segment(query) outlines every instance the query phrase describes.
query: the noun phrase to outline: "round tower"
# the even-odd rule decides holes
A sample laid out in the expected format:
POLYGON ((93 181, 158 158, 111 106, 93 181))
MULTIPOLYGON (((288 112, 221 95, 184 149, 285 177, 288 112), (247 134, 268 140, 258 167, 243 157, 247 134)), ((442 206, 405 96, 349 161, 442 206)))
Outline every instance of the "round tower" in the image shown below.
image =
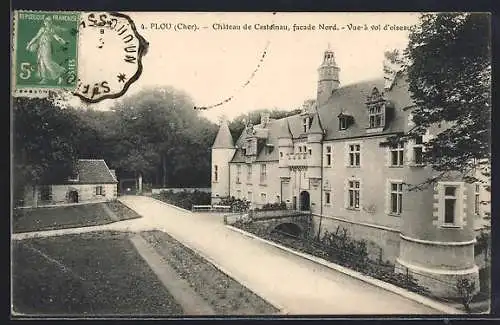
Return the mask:
POLYGON ((326 102, 331 95, 333 91, 339 88, 340 84, 339 77, 339 73, 340 69, 337 65, 335 61, 335 56, 333 50, 332 51, 328 45, 328 49, 324 52, 323 62, 318 69, 317 106, 319 107, 326 103, 326 102))
POLYGON ((280 178, 290 178, 289 163, 289 155, 293 154, 293 146, 292 135, 289 126, 288 121, 285 117, 281 122, 280 129, 278 137, 279 159, 279 172, 280 178))
POLYGON ((322 147, 323 133, 323 127, 322 129, 320 118, 318 113, 315 113, 312 118, 311 126, 308 131, 308 145, 310 150, 310 154, 308 156, 308 163, 307 174, 308 178, 321 178, 322 147))
MULTIPOLYGON (((466 279, 474 284, 474 292, 479 291, 479 270, 475 263, 474 252, 475 237, 474 228, 474 193, 473 184, 463 183, 459 177, 445 177, 435 184, 434 188, 424 191, 405 191, 404 209, 408 212, 401 215, 400 238, 400 249, 399 256, 396 261, 395 272, 408 274, 417 280, 418 284, 426 288, 433 294, 437 296, 451 298, 462 297, 456 285, 459 280, 466 279)), ((418 180, 409 180, 416 184, 418 180)))
POLYGON ((230 196, 230 168, 229 163, 233 157, 236 150, 227 122, 228 121, 223 120, 220 126, 218 133, 212 146, 211 165, 212 169, 211 182, 212 204, 215 204, 219 202, 221 197, 230 196))

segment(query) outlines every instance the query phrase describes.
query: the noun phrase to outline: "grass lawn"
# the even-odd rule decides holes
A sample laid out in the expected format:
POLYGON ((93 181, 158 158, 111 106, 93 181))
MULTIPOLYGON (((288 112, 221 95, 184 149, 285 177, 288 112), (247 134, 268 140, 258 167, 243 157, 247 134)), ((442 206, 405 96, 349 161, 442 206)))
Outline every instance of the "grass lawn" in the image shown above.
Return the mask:
POLYGON ((136 251, 133 245, 128 239, 128 234, 115 232, 91 233, 13 241, 12 250, 13 311, 31 315, 72 315, 76 316, 107 315, 181 315, 182 310, 146 263, 136 251))
POLYGON ((131 219, 140 217, 139 215, 118 201, 113 202, 99 203, 72 206, 50 207, 42 207, 34 209, 16 209, 13 214, 12 223, 14 233, 34 231, 59 229, 68 228, 90 226, 101 225, 114 222, 104 209, 102 205, 106 204, 116 215, 121 220, 131 219))
POLYGON ((194 290, 207 302, 211 305, 216 314, 221 315, 269 315, 276 314, 278 310, 239 283, 220 271, 215 267, 204 259, 177 241, 167 234, 160 231, 147 231, 140 234, 146 239, 180 276, 187 281, 194 290))

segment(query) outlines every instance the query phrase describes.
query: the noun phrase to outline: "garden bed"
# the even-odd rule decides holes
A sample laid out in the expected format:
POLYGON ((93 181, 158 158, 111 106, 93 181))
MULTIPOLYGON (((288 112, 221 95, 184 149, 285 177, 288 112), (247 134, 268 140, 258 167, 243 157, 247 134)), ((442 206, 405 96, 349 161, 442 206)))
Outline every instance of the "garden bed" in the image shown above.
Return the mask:
POLYGON ((233 279, 229 277, 197 254, 184 246, 167 234, 159 231, 148 231, 141 234, 176 271, 182 278, 186 280, 197 293, 212 306, 216 314, 223 315, 267 315, 276 314, 278 310, 233 279))
POLYGON ((191 192, 186 190, 177 192, 171 191, 162 191, 158 194, 152 194, 152 197, 158 200, 189 210, 191 210, 193 205, 207 205, 211 204, 211 193, 196 190, 191 192))
POLYGON ((126 233, 100 232, 74 235, 13 241, 12 254, 13 311, 30 315, 78 316, 133 315, 180 315, 183 311, 146 263, 136 251, 126 233))
POLYGON ((24 209, 17 209, 13 210, 12 227, 14 233, 71 228, 102 225, 115 222, 108 214, 105 210, 102 205, 105 204, 111 209, 120 220, 140 218, 138 214, 118 201, 111 202, 86 204, 81 205, 54 207, 44 207, 24 209))
MULTIPOLYGON (((348 268, 363 274, 383 281, 416 293, 424 295, 452 306, 458 309, 464 310, 464 307, 458 298, 454 299, 447 299, 433 296, 430 292, 429 289, 419 285, 417 280, 410 274, 405 274, 405 272, 398 273, 394 272, 395 268, 394 264, 388 262, 374 261, 368 258, 363 242, 351 239, 346 233, 326 233, 321 240, 302 237, 297 237, 284 233, 278 231, 274 231, 270 234, 250 222, 237 221, 231 225, 270 241, 275 242, 299 252, 306 253, 348 268)), ((471 306, 471 313, 479 313, 487 311, 489 307, 490 297, 488 285, 483 284, 490 281, 488 269, 480 271, 481 291, 473 298, 471 306)))

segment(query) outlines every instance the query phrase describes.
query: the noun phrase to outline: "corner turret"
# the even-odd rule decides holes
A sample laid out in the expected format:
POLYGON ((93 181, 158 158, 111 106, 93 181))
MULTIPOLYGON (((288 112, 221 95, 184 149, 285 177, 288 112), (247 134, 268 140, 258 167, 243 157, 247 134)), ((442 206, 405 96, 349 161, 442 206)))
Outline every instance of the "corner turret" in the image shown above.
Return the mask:
POLYGON ((211 190, 212 194, 212 204, 218 203, 221 197, 230 196, 230 185, 229 164, 235 153, 236 149, 226 120, 222 120, 220 127, 212 147, 212 160, 211 158, 212 170, 211 182, 212 188, 211 190))

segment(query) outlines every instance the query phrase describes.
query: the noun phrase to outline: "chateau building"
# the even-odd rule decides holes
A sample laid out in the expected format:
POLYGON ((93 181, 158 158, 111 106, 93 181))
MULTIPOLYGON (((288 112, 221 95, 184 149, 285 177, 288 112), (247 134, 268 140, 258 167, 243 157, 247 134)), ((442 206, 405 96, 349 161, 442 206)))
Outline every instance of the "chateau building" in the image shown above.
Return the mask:
POLYGON ((398 272, 407 271, 437 295, 456 296, 455 282, 460 277, 469 277, 479 289, 478 267, 475 263, 474 252, 478 209, 476 184, 465 184, 461 178, 451 175, 423 190, 411 190, 411 186, 422 183, 434 174, 433 170, 422 162, 423 143, 440 129, 436 127, 424 136, 405 143, 390 147, 382 145, 390 135, 407 132, 412 126, 411 112, 415 106, 411 99, 404 73, 398 70, 377 80, 366 81, 340 87, 339 70, 332 50, 325 50, 322 64, 318 68, 319 74, 316 99, 306 101, 300 114, 272 121, 267 114, 262 114, 260 125, 248 125, 234 144, 226 121, 222 123, 212 148, 212 197, 215 204, 220 197, 231 196, 251 201, 253 208, 268 203, 285 202, 290 209, 306 210, 312 213, 315 234, 335 231, 338 226, 348 229, 353 238, 367 240, 371 256, 394 263, 398 272))

